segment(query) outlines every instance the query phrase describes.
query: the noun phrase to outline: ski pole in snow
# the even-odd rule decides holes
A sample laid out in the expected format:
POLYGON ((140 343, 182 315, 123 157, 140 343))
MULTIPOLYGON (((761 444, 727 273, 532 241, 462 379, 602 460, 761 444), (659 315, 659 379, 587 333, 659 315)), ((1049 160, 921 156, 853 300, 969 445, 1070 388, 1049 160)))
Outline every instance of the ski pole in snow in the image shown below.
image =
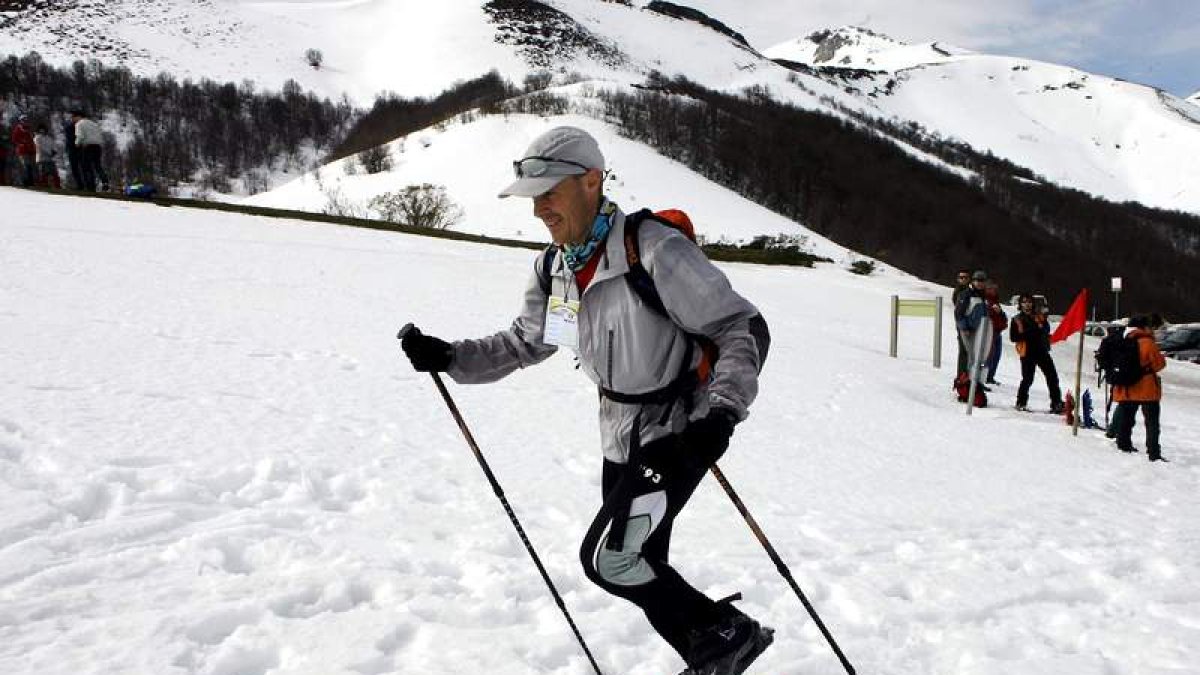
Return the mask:
MULTIPOLYGON (((447 389, 438 373, 430 372, 432 379, 480 466, 544 581, 549 589, 556 603, 562 612, 583 651, 597 675, 602 675, 601 670, 571 616, 561 596, 557 590, 509 503, 502 489, 447 389)), ((413 328, 413 324, 406 324, 396 337, 401 340, 407 332, 413 328)))
POLYGON ((779 571, 803 604, 848 674, 855 675, 856 672, 819 616, 814 608, 798 585, 789 569, 777 552, 759 525, 717 465, 712 465, 711 472, 730 498, 779 571))

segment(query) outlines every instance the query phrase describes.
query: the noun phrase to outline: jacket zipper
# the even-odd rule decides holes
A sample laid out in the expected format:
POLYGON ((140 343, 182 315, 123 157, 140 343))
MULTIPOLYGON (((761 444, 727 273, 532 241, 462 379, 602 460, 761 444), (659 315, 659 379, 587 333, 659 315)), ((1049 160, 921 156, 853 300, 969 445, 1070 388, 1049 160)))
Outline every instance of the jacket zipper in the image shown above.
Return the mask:
POLYGON ((615 386, 613 380, 613 364, 614 342, 614 329, 609 328, 608 331, 607 358, 607 376, 608 388, 615 390, 615 386))

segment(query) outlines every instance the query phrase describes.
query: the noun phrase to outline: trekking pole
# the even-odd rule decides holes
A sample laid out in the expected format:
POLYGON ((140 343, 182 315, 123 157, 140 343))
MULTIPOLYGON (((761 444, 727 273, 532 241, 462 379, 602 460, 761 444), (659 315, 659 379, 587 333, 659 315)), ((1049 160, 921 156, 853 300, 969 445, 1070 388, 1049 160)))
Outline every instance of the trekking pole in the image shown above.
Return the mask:
POLYGON ((788 567, 783 561, 758 524, 720 469, 714 464, 711 468, 711 472, 730 498, 779 571, 803 604, 848 674, 855 675, 856 672, 819 616, 814 608, 798 585, 788 567))
MULTIPOLYGON (((503 491, 437 371, 431 372, 431 376, 442 397, 489 482, 495 494, 498 498, 556 603, 562 612, 580 646, 597 675, 603 675, 597 663, 569 612, 561 596, 557 590, 509 503, 503 491)), ((397 336, 400 340, 412 328, 412 324, 407 324, 397 336)))

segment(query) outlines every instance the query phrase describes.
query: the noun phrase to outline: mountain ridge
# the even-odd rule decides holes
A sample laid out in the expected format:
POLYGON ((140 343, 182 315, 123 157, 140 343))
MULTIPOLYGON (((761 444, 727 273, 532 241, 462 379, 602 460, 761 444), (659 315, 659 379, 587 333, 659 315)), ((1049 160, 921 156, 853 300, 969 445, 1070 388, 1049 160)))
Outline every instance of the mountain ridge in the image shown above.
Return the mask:
POLYGON ((1200 191, 1184 178, 1200 172, 1200 124, 1193 124, 1183 101, 1132 84, 1055 65, 969 52, 940 42, 912 46, 860 28, 842 27, 792 41, 794 54, 777 45, 760 53, 740 37, 731 18, 663 9, 685 5, 574 0, 494 0, 484 3, 427 3, 422 1, 241 3, 216 0, 187 3, 177 0, 75 0, 50 12, 41 4, 3 19, 21 30, 0 32, 0 52, 34 48, 52 63, 83 56, 81 44, 58 38, 82 25, 82 35, 101 34, 112 58, 155 73, 161 64, 178 77, 199 76, 235 81, 250 78, 266 86, 289 79, 337 100, 344 92, 362 102, 388 90, 406 96, 436 96, 449 82, 474 78, 493 68, 515 83, 538 72, 636 85, 653 72, 684 76, 707 87, 732 92, 759 86, 790 104, 835 113, 840 105, 874 116, 919 124, 931 131, 1001 156, 1055 183, 1118 201, 1136 201, 1155 207, 1200 213, 1200 191), (781 56, 821 67, 814 73, 803 73, 801 88, 789 82, 790 71, 769 58, 781 56), (324 51, 324 66, 312 69, 302 56, 309 46, 324 51), (846 72, 849 67, 878 73, 846 72), (819 46, 811 37, 826 34, 819 46))

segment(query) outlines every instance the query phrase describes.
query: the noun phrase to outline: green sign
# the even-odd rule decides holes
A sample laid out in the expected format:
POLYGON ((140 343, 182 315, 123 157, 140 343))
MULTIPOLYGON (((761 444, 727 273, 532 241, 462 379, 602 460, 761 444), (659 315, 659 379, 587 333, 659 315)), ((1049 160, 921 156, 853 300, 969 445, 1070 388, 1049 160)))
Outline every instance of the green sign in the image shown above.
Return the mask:
POLYGON ((900 299, 898 302, 898 312, 899 316, 917 317, 926 317, 933 318, 936 314, 937 308, 937 304, 935 300, 912 300, 900 299))

